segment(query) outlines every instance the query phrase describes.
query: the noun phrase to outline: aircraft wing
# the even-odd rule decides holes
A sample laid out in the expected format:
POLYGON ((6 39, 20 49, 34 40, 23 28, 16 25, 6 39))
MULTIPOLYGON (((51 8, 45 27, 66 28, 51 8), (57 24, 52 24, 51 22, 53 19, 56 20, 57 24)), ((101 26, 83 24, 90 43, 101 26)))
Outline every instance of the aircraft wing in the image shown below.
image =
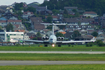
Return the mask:
POLYGON ((70 43, 84 43, 95 42, 96 40, 96 38, 94 37, 90 40, 80 40, 76 41, 76 40, 64 41, 57 41, 57 43, 67 44, 70 43))
POLYGON ((89 42, 93 42, 95 41, 88 40, 76 41, 70 40, 72 41, 57 41, 56 43, 68 44, 69 43, 85 43, 89 42))
POLYGON ((18 41, 30 42, 39 43, 48 43, 48 41, 38 40, 24 40, 18 39, 18 41))
POLYGON ((42 42, 43 44, 43 41, 41 40, 18 40, 20 41, 31 42, 42 42))

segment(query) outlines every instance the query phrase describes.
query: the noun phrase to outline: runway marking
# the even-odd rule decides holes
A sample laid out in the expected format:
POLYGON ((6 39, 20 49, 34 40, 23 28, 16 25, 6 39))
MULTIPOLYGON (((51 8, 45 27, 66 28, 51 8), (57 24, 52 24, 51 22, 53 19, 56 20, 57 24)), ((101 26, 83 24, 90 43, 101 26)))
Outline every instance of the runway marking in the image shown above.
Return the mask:
POLYGON ((0 51, 0 53, 46 53, 44 54, 48 53, 51 54, 49 53, 62 54, 105 54, 105 52, 103 51, 0 51))
POLYGON ((0 61, 0 66, 7 66, 20 65, 56 65, 69 64, 105 64, 105 61, 0 61))

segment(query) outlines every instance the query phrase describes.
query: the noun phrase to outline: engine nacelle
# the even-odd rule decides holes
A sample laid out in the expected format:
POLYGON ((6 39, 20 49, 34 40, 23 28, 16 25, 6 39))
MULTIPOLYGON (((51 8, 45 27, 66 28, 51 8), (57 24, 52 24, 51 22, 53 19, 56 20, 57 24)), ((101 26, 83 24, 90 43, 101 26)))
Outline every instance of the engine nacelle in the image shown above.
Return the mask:
POLYGON ((64 40, 64 37, 59 37, 56 39, 60 40, 64 40))
POLYGON ((44 40, 48 40, 50 38, 46 36, 46 37, 41 38, 44 40))

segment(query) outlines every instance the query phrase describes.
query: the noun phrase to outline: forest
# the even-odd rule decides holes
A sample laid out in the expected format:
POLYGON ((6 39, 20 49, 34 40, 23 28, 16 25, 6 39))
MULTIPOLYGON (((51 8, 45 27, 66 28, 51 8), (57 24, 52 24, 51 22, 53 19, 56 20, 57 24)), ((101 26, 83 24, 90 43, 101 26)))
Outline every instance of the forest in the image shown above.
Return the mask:
POLYGON ((47 9, 53 10, 54 9, 58 10, 62 9, 63 11, 64 7, 78 7, 78 9, 81 9, 87 11, 93 11, 97 13, 99 14, 97 15, 103 15, 105 11, 105 0, 52 0, 48 1, 43 1, 45 2, 40 5, 42 6, 46 6, 49 8, 47 9))

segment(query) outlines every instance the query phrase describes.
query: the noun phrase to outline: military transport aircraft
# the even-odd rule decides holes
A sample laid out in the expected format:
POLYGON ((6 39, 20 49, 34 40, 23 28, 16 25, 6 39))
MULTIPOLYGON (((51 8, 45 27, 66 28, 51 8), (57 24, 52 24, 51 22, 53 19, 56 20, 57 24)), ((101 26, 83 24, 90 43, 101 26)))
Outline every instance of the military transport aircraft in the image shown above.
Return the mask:
MULTIPOLYGON (((50 38, 46 37, 45 36, 44 40, 23 40, 21 41, 30 42, 39 43, 43 43, 45 45, 43 46, 48 46, 48 44, 51 44, 53 48, 55 45, 56 43, 59 47, 63 44, 77 43, 82 43, 95 42, 96 40, 94 37, 90 40, 83 40, 79 41, 81 40, 75 41, 76 40, 64 41, 57 41, 57 38, 54 33, 54 26, 57 25, 67 25, 65 24, 54 24, 53 22, 52 27, 52 35, 50 36, 48 37, 50 38)), ((59 39, 64 39, 62 37, 59 39)))

